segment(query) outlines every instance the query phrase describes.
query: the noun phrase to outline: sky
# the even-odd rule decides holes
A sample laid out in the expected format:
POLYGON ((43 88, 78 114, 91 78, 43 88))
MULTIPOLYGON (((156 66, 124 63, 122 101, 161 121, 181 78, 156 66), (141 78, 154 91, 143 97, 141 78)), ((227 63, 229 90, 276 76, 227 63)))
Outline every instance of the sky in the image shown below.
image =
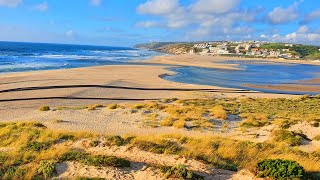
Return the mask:
POLYGON ((0 41, 39 42, 74 44, 107 45, 114 46, 132 46, 138 43, 165 41, 205 41, 228 40, 254 40, 298 43, 320 45, 320 0, 0 0, 0 41))

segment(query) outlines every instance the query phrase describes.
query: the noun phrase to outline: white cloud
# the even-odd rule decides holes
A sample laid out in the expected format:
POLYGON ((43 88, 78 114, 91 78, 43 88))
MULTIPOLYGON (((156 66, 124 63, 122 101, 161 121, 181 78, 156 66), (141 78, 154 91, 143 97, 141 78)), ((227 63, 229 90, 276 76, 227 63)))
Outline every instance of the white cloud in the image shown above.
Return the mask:
POLYGON ((161 26, 161 24, 155 21, 141 21, 143 22, 139 22, 135 25, 139 27, 149 28, 153 27, 157 27, 161 26))
POLYGON ((305 16, 303 20, 302 19, 302 23, 306 23, 316 20, 320 18, 320 9, 318 9, 305 16))
POLYGON ((305 25, 302 26, 301 25, 297 31, 299 33, 307 33, 309 30, 309 28, 305 25))
POLYGON ((22 2, 22 0, 0 0, 0 6, 13 7, 15 7, 21 4, 22 2))
POLYGON ((42 2, 44 3, 41 3, 35 6, 34 9, 38 11, 43 12, 47 11, 49 7, 47 2, 42 2))
POLYGON ((271 12, 268 13, 268 20, 273 24, 283 24, 288 23, 298 18, 299 17, 299 13, 297 9, 299 5, 302 1, 297 1, 293 3, 293 4, 286 8, 278 7, 274 8, 271 12))
POLYGON ((267 39, 273 41, 287 42, 294 43, 299 43, 314 44, 319 45, 320 37, 320 33, 314 32, 316 31, 312 31, 306 26, 302 26, 298 28, 296 32, 292 32, 284 35, 282 36, 278 34, 276 34, 267 39))
POLYGON ((240 0, 198 0, 196 3, 191 5, 190 7, 192 12, 201 13, 224 13, 228 12, 237 6, 240 2, 240 0))
POLYGON ((74 31, 72 30, 70 30, 65 33, 65 34, 68 38, 72 38, 74 35, 74 31))
POLYGON ((90 0, 91 5, 96 6, 100 6, 102 2, 102 0, 90 0))
POLYGON ((179 8, 179 0, 148 0, 147 2, 138 6, 137 11, 137 12, 141 14, 160 15, 164 15, 172 13, 179 8))

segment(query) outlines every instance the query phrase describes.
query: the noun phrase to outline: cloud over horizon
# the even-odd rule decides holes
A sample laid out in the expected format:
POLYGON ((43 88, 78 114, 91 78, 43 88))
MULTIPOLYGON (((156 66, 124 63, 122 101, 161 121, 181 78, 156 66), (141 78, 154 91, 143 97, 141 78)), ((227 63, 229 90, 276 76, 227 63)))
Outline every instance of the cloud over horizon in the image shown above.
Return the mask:
MULTIPOLYGON (((288 0, 284 1, 274 0, 263 1, 241 0, 139 0, 131 1, 119 0, 115 1, 97 0, 66 0, 0 0, 0 14, 1 18, 0 27, 13 26, 17 27, 24 26, 28 29, 37 29, 41 34, 30 33, 36 36, 44 36, 44 34, 59 34, 64 43, 73 40, 72 42, 80 42, 93 44, 104 43, 123 43, 131 45, 137 42, 162 41, 189 41, 224 40, 259 40, 282 41, 313 44, 320 44, 319 38, 320 30, 320 1, 304 0, 288 0), (49 28, 51 33, 46 33, 49 28)), ((12 40, 19 41, 19 36, 26 40, 25 35, 21 35, 22 31, 10 31, 5 27, 6 32, 0 35, 0 40, 8 38, 3 34, 11 34, 12 40)), ((34 39, 52 39, 45 37, 34 37, 34 39)))

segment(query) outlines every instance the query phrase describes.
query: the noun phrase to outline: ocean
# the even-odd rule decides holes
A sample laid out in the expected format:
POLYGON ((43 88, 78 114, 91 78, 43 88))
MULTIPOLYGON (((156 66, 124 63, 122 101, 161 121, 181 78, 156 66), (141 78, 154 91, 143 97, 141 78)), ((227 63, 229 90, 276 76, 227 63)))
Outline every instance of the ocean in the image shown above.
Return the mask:
POLYGON ((156 52, 125 47, 98 46, 80 45, 48 44, 42 43, 31 43, 9 42, 0 42, 0 73, 21 72, 41 70, 62 69, 83 67, 98 66, 103 65, 126 64, 133 60, 140 60, 149 58, 161 54, 156 52))

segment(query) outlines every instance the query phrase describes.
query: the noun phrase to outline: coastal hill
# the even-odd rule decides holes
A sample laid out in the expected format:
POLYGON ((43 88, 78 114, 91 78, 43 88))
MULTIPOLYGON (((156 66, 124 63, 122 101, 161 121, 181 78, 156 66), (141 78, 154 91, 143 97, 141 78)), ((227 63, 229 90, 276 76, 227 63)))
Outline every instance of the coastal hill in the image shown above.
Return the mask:
POLYGON ((282 43, 277 43, 254 41, 215 41, 213 42, 156 42, 141 44, 137 44, 134 48, 151 50, 165 53, 181 55, 179 54, 192 54, 205 55, 243 57, 253 58, 258 57, 258 58, 291 59, 320 60, 320 47, 318 46, 298 44, 282 43))

